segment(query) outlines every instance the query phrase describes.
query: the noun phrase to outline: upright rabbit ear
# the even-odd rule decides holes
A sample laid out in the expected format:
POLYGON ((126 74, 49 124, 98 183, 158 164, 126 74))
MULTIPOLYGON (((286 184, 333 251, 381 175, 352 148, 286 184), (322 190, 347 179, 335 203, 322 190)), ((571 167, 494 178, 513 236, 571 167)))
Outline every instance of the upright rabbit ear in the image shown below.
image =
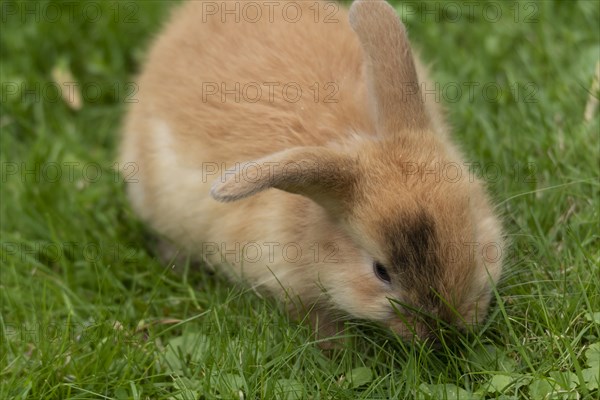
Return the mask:
POLYGON ((382 0, 357 0, 352 4, 349 14, 350 25, 357 34, 366 56, 367 74, 370 99, 375 112, 378 128, 390 131, 408 129, 422 130, 428 126, 428 122, 419 87, 419 82, 405 28, 393 8, 386 2, 382 0))
POLYGON ((235 170, 222 172, 222 178, 214 182, 211 189, 211 196, 220 202, 229 202, 239 200, 250 196, 270 188, 274 188, 297 194, 303 195, 313 200, 335 214, 343 210, 351 199, 352 189, 356 178, 355 171, 355 161, 349 156, 324 147, 298 147, 282 151, 254 161, 237 164, 235 170))

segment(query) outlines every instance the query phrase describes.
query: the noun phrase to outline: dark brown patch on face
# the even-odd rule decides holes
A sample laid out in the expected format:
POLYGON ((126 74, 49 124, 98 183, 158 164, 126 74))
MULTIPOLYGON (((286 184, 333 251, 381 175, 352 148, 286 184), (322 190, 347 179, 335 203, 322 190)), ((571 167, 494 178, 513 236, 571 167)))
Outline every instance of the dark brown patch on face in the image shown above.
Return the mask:
POLYGON ((436 251, 439 246, 438 239, 436 235, 435 223, 432 217, 423 210, 416 214, 406 215, 395 221, 390 225, 385 227, 385 241, 388 247, 389 267, 392 277, 392 282, 401 287, 403 291, 411 292, 417 298, 418 306, 433 307, 440 304, 433 289, 440 286, 441 262, 436 251))

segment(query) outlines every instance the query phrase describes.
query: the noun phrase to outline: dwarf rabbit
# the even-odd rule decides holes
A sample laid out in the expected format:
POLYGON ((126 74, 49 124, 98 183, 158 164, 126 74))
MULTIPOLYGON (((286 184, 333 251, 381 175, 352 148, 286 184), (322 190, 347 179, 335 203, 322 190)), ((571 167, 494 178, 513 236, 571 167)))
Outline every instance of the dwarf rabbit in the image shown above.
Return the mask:
POLYGON ((383 0, 356 0, 348 10, 332 2, 232 2, 190 1, 175 11, 165 31, 157 38, 138 81, 138 102, 130 108, 125 123, 120 159, 133 208, 151 228, 210 267, 224 271, 229 277, 283 300, 288 299, 291 311, 306 310, 317 330, 326 335, 336 333, 341 316, 382 322, 403 338, 433 337, 443 322, 460 328, 479 322, 487 312, 493 286, 501 274, 503 238, 501 224, 480 181, 467 173, 460 150, 452 143, 439 104, 422 96, 421 84, 426 81, 424 67, 413 57, 403 24, 392 7, 383 0))

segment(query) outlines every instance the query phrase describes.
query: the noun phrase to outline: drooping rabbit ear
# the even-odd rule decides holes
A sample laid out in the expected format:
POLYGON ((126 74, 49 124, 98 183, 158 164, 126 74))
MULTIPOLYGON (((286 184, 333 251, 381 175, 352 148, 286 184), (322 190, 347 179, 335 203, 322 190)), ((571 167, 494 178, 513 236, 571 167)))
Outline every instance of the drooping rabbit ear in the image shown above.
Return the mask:
POLYGON ((353 186, 356 178, 355 171, 355 161, 351 156, 323 147, 296 147, 267 156, 258 160, 237 164, 235 169, 222 171, 222 176, 213 183, 211 190, 212 198, 222 202, 229 202, 239 200, 250 196, 270 188, 275 188, 310 198, 330 211, 336 212, 341 210, 350 200, 353 186))
POLYGON ((419 130, 428 127, 428 122, 419 87, 419 82, 405 28, 393 8, 383 0, 356 0, 352 5, 349 12, 349 21, 352 28, 356 33, 360 41, 366 56, 367 76, 370 99, 375 112, 378 128, 391 131, 400 130, 407 128, 419 130))

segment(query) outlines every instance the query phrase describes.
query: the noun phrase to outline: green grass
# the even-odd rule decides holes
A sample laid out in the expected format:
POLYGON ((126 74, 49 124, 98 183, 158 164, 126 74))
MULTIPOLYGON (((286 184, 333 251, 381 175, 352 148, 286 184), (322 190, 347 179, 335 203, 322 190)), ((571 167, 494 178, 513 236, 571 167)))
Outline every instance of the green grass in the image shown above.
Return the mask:
POLYGON ((307 328, 291 321, 276 303, 188 266, 176 273, 157 259, 151 237, 130 210, 114 165, 119 124, 131 93, 131 82, 150 40, 173 5, 167 2, 2 2, 1 64, 1 236, 0 399, 132 398, 139 399, 255 398, 414 398, 597 399, 600 352, 599 121, 598 112, 588 122, 583 117, 599 55, 600 6, 596 1, 499 3, 456 3, 410 2, 400 7, 413 40, 427 61, 434 61, 433 74, 444 90, 455 135, 475 165, 474 173, 482 173, 503 213, 511 245, 506 258, 506 271, 488 320, 478 331, 436 348, 417 343, 403 343, 365 323, 354 322, 348 348, 324 355, 314 343, 307 328), (56 68, 71 72, 84 91, 84 106, 76 111, 47 89, 56 68), (479 82, 472 99, 465 94, 453 102, 452 83, 479 82), (487 82, 502 89, 498 95, 480 91, 487 82), (494 8, 500 5, 503 17, 493 23, 494 8), (34 17, 10 12, 31 7, 34 17), (54 21, 55 9, 63 9, 62 17, 54 21))

